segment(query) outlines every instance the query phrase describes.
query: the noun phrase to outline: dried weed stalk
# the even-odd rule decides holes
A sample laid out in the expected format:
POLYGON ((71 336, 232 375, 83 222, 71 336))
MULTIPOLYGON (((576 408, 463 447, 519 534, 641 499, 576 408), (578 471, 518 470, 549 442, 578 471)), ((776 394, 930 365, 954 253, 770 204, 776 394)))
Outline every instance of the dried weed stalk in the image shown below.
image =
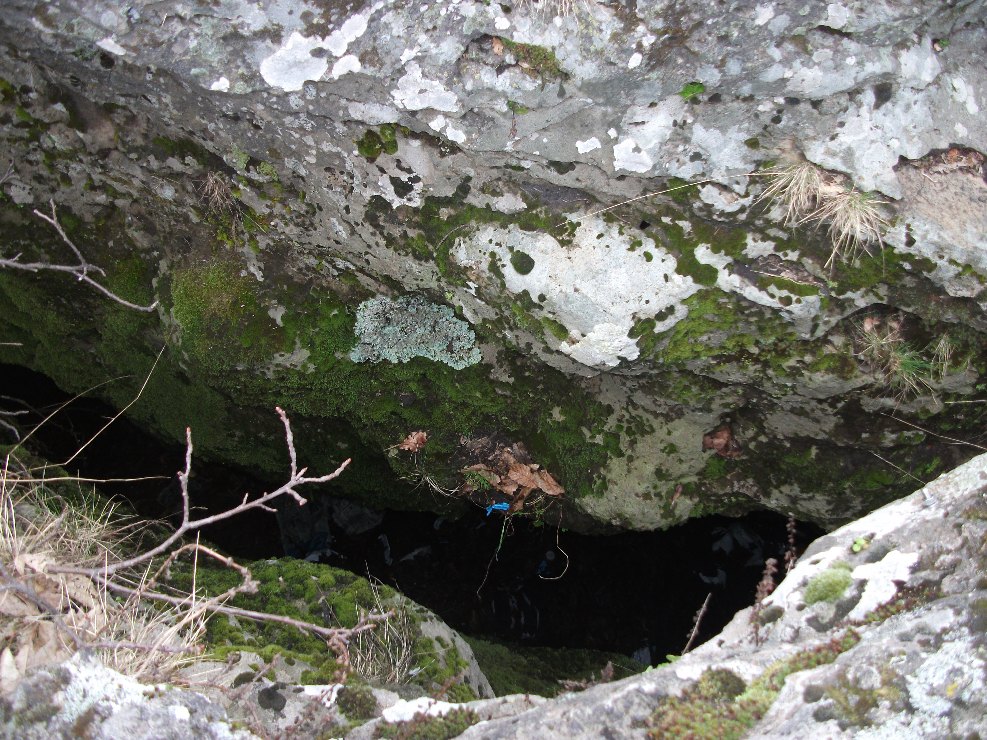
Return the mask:
POLYGON ((298 465, 291 427, 287 416, 279 407, 290 461, 289 480, 277 489, 251 499, 249 494, 235 507, 211 516, 192 519, 188 483, 192 465, 192 437, 188 429, 184 469, 178 473, 182 502, 182 521, 176 529, 151 548, 134 547, 140 528, 135 522, 121 517, 112 505, 73 504, 53 494, 49 483, 8 453, 0 475, 0 685, 10 689, 31 667, 60 661, 79 649, 95 649, 109 666, 140 679, 166 680, 202 649, 199 643, 207 620, 215 614, 288 625, 321 637, 343 667, 349 667, 348 641, 373 628, 391 614, 364 614, 354 628, 337 628, 230 606, 227 602, 237 594, 257 592, 258 584, 248 569, 199 542, 196 534, 204 527, 256 508, 272 512, 271 502, 282 496, 292 497, 300 506, 307 502, 296 489, 333 480, 343 472, 349 460, 327 475, 311 477, 298 465), (237 572, 241 581, 223 593, 203 599, 194 585, 199 559, 210 558, 237 572), (189 593, 178 594, 161 586, 172 564, 184 556, 193 558, 193 585, 189 593))

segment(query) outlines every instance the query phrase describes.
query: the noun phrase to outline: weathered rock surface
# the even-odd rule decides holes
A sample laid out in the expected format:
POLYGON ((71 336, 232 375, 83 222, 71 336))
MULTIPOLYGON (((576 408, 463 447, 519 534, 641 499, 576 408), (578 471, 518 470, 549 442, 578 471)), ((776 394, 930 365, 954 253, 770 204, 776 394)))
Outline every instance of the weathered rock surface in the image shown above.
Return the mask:
POLYGON ((105 667, 97 660, 78 655, 71 660, 50 668, 39 670, 20 683, 10 696, 0 697, 0 722, 4 736, 29 740, 68 737, 85 737, 112 740, 127 738, 150 740, 196 738, 243 740, 255 737, 252 733, 233 728, 227 720, 224 710, 199 694, 160 686, 146 686, 105 667))
POLYGON ((181 440, 191 424, 199 452, 273 474, 285 466, 274 404, 291 412, 301 453, 314 469, 354 456, 342 493, 375 506, 445 506, 429 489, 462 490, 469 441, 495 434, 524 446, 566 488, 566 525, 583 529, 652 529, 714 511, 736 513, 761 505, 834 527, 909 490, 909 474, 925 480, 967 456, 924 429, 966 439, 984 428, 984 404, 944 404, 982 392, 987 325, 987 184, 983 181, 986 3, 724 3, 585 3, 562 19, 529 3, 431 2, 416 5, 364 2, 300 5, 294 2, 136 3, 13 0, 0 19, 0 133, 13 164, 3 183, 1 255, 65 261, 69 250, 31 211, 54 199, 67 233, 121 296, 160 306, 151 316, 129 312, 59 275, 0 273, 1 359, 38 368, 73 390, 132 375, 100 391, 120 406, 131 399, 164 343, 166 350, 134 414, 162 435, 181 440), (761 200, 767 169, 801 157, 826 170, 827 185, 883 201, 883 246, 827 266, 834 244, 825 228, 785 227, 783 208, 761 200), (702 450, 703 435, 726 425, 737 442, 734 455, 702 450), (431 435, 425 457, 393 449, 415 429, 431 435), (867 355, 867 340, 877 334, 891 354, 867 355), (601 209, 689 181, 695 186, 601 209), (398 477, 425 484, 410 494, 398 477))
POLYGON ((732 718, 743 714, 767 674, 790 671, 765 716, 747 725, 751 737, 901 738, 974 737, 987 731, 987 641, 984 623, 987 615, 987 455, 982 455, 897 503, 893 503, 814 542, 753 618, 750 608, 739 613, 720 635, 675 662, 625 680, 566 695, 513 718, 475 724, 462 736, 479 738, 566 738, 643 737, 651 725, 665 727, 668 737, 722 737, 732 718), (696 681, 713 671, 728 671, 747 685, 718 695, 696 695, 696 681), (819 582, 835 570, 848 575, 843 584, 820 591, 819 582), (751 618, 761 621, 755 643, 751 618))

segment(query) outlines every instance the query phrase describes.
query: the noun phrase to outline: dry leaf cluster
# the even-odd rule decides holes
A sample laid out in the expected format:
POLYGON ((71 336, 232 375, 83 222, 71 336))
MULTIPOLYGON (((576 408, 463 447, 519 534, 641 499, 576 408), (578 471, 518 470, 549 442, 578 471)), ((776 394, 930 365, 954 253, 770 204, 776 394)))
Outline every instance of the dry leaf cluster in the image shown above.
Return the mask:
MULTIPOLYGON (((509 513, 519 512, 534 493, 554 498, 561 497, 565 491, 549 472, 533 461, 522 443, 505 444, 494 444, 491 450, 489 438, 466 443, 477 449, 487 449, 483 462, 464 467, 463 472, 477 476, 487 482, 491 488, 506 496, 510 504, 509 513)), ((478 487, 468 479, 461 489, 466 494, 476 492, 478 487)))
POLYGON ((426 431, 416 431, 410 433, 402 442, 397 445, 397 449, 414 453, 420 452, 424 447, 427 442, 428 436, 426 431))
POLYGON ((715 429, 704 434, 702 442, 702 450, 712 450, 721 457, 729 459, 735 459, 741 457, 742 453, 742 447, 733 435, 732 429, 729 424, 723 424, 715 429))

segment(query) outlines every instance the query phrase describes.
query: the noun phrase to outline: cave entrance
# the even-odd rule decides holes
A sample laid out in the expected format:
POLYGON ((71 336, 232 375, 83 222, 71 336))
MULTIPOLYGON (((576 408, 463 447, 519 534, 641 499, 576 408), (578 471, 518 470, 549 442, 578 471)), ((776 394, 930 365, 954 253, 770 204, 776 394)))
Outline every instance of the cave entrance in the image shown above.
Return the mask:
MULTIPOLYGON (((525 645, 592 649, 622 653, 656 665, 684 649, 700 607, 707 604, 694 645, 717 634, 737 611, 751 604, 767 558, 783 559, 790 546, 786 518, 770 512, 756 512, 740 518, 705 517, 665 531, 592 536, 576 534, 554 526, 477 510, 455 519, 424 512, 375 511, 320 493, 312 497, 307 520, 288 518, 283 532, 274 515, 254 510, 203 531, 203 536, 242 561, 287 555, 328 563, 394 586, 465 634, 525 645)), ((103 493, 124 496, 141 516, 165 520, 176 511, 175 471, 184 463, 184 448, 158 440, 122 416, 72 462, 72 471, 91 479, 158 477, 134 482, 101 485, 103 493)), ((71 402, 33 436, 33 451, 56 463, 68 458, 115 413, 100 401, 84 397, 71 402)), ((5 393, 18 398, 3 400, 4 408, 29 411, 16 420, 27 429, 71 398, 45 377, 21 367, 0 365, 5 393)), ((222 510, 245 491, 258 492, 283 482, 259 480, 245 471, 196 459, 192 488, 195 504, 210 512, 222 510)), ((795 548, 798 553, 822 531, 811 524, 796 523, 795 548)))

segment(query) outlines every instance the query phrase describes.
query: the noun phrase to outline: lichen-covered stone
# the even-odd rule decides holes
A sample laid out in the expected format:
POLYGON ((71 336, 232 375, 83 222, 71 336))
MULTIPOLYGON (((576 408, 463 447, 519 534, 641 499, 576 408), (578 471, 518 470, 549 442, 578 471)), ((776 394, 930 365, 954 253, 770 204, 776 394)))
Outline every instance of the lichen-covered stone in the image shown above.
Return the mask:
POLYGON ((124 737, 139 740, 192 737, 220 740, 245 740, 258 737, 252 733, 232 726, 222 708, 198 693, 145 685, 105 667, 98 660, 78 654, 70 660, 48 668, 40 669, 20 682, 10 695, 0 698, 0 725, 5 736, 34 740, 56 737, 88 737, 100 740, 111 740, 124 737))
POLYGON ((983 576, 987 530, 987 455, 982 455, 909 496, 837 530, 813 543, 755 615, 750 608, 740 611, 719 635, 672 663, 645 673, 546 703, 518 717, 492 721, 465 731, 465 738, 596 738, 604 735, 634 737, 741 737, 776 738, 793 737, 872 738, 976 736, 987 730, 985 680, 987 661, 987 591, 983 576), (806 606, 812 579, 833 569, 840 562, 856 586, 841 599, 845 613, 838 621, 819 618, 834 605, 824 601, 806 606), (846 614, 853 602, 866 612, 846 614), (752 620, 759 622, 756 640, 752 620))
POLYGON ((458 370, 478 363, 481 358, 474 333, 467 323, 455 317, 450 308, 429 303, 419 296, 402 297, 395 301, 384 297, 370 299, 358 305, 354 329, 358 342, 349 355, 354 362, 406 362, 416 357, 444 363, 458 370))

